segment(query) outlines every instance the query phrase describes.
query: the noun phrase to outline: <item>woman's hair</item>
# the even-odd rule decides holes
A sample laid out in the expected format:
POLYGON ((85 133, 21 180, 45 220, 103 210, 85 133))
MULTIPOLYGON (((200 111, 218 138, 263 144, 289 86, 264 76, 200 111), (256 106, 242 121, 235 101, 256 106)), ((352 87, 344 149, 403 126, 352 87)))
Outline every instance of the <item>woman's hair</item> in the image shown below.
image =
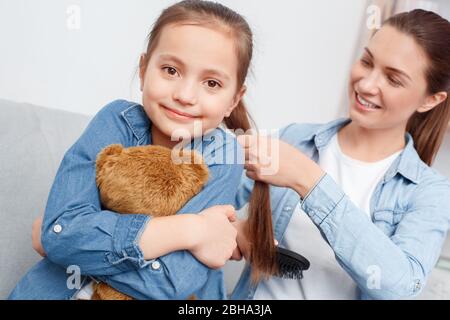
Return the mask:
MULTIPOLYGON (((236 43, 236 52, 238 64, 236 92, 244 85, 251 62, 253 51, 253 37, 251 29, 245 19, 237 13, 221 4, 209 1, 193 0, 186 0, 175 4, 164 10, 155 23, 149 35, 146 53, 140 64, 140 68, 146 68, 151 55, 156 48, 164 27, 177 24, 200 25, 220 30, 233 37, 236 43)), ((266 277, 277 272, 276 255, 276 249, 274 243, 269 188, 267 184, 256 181, 249 201, 248 236, 251 247, 250 261, 253 267, 252 276, 253 281, 258 281, 262 276, 266 277)), ((225 125, 230 129, 248 131, 251 127, 251 119, 242 99, 230 116, 224 119, 225 125)))
POLYGON ((442 91, 447 92, 447 99, 431 110, 425 113, 415 113, 409 120, 407 126, 407 130, 413 137, 415 143, 415 147, 421 159, 430 166, 432 164, 443 140, 448 125, 450 120, 450 22, 435 13, 419 9, 412 11, 395 15, 387 20, 384 25, 391 26, 404 33, 414 38, 416 42, 423 50, 427 56, 428 66, 425 72, 427 84, 427 93, 431 95, 442 91))

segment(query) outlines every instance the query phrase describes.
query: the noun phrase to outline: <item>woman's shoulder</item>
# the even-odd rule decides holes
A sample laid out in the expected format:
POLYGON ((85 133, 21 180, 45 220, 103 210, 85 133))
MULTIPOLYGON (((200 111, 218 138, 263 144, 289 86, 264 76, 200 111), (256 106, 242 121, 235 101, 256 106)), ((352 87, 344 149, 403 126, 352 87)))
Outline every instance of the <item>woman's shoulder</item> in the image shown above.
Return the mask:
POLYGON ((429 166, 417 156, 419 160, 408 163, 408 170, 400 171, 402 175, 407 177, 408 181, 413 181, 406 184, 400 184, 407 186, 406 190, 408 197, 404 198, 408 200, 409 206, 413 208, 430 207, 439 207, 444 210, 438 211, 450 217, 450 180, 436 169, 429 166))
POLYGON ((418 182, 418 188, 421 189, 425 188, 429 189, 430 188, 437 188, 446 191, 448 196, 449 196, 446 200, 450 202, 450 180, 435 168, 429 166, 421 160, 418 170, 420 171, 418 182))
POLYGON ((336 120, 325 123, 293 123, 279 130, 279 135, 282 140, 289 142, 293 142, 297 143, 306 140, 310 140, 314 138, 318 134, 325 131, 335 129, 335 127, 341 126, 349 120, 342 118, 336 120))

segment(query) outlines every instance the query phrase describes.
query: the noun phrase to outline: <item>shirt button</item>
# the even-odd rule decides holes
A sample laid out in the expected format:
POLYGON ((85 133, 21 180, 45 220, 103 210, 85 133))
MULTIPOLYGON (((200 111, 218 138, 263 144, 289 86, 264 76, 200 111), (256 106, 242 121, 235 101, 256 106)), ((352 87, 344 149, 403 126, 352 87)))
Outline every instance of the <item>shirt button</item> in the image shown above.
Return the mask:
POLYGON ((159 262, 158 261, 154 261, 151 265, 151 266, 153 270, 158 270, 160 267, 161 266, 159 262))
POLYGON ((284 210, 287 211, 291 211, 292 209, 292 207, 288 206, 284 207, 284 210))
POLYGON ((416 281, 415 288, 417 291, 421 289, 421 282, 420 281, 416 281))
POLYGON ((55 226, 54 224, 53 231, 56 233, 60 233, 62 230, 62 226, 58 224, 56 224, 55 226))

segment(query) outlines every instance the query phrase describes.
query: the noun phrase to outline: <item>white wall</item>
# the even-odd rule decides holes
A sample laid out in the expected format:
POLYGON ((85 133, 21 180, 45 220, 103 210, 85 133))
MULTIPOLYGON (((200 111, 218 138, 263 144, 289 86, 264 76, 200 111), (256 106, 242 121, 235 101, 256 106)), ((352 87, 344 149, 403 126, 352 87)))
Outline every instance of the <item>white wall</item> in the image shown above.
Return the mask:
MULTIPOLYGON (((38 0, 0 0, 0 98, 27 102, 87 114, 94 114, 109 101, 119 98, 141 101, 136 80, 132 81, 140 52, 144 49, 146 37, 152 23, 163 8, 174 2, 162 0, 134 0, 130 1, 108 0, 38 0), (70 30, 66 24, 75 16, 65 12, 71 5, 77 5, 80 9, 80 29, 70 30)), ((354 47, 365 13, 365 0, 316 0, 312 1, 284 0, 273 1, 261 0, 225 0, 221 2, 246 16, 254 29, 256 44, 254 75, 249 80, 248 104, 260 128, 276 128, 294 121, 326 121, 336 117, 349 70, 354 47)))

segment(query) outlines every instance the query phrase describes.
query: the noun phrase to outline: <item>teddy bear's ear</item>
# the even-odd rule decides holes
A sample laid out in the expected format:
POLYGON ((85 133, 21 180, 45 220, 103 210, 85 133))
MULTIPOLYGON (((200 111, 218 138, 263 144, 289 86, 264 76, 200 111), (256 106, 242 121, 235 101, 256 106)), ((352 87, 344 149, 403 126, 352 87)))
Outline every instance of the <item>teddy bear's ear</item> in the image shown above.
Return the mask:
POLYGON ((116 155, 120 155, 124 149, 122 145, 118 144, 113 144, 103 149, 97 156, 96 162, 96 166, 97 174, 101 170, 103 166, 106 162, 109 157, 116 155))

